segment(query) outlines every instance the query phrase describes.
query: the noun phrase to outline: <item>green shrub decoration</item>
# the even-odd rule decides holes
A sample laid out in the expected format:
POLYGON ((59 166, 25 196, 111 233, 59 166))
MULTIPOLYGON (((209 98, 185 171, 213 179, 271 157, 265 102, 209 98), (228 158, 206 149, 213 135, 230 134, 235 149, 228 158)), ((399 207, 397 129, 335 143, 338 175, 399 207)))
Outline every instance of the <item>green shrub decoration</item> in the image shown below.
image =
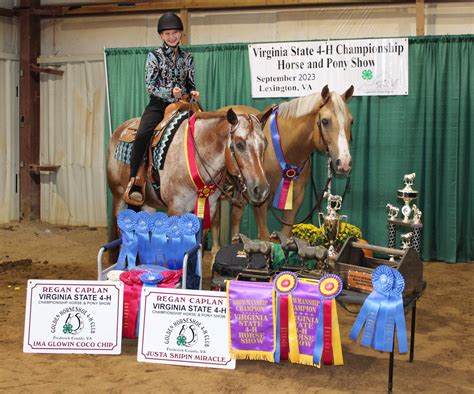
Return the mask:
MULTIPOLYGON (((312 224, 307 224, 301 223, 292 226, 292 235, 298 238, 305 239, 313 246, 319 245, 328 246, 329 242, 325 235, 324 223, 321 228, 317 227, 312 224)), ((344 222, 340 222, 340 227, 335 247, 336 249, 340 248, 347 238, 352 236, 362 240, 362 232, 357 226, 344 222)))

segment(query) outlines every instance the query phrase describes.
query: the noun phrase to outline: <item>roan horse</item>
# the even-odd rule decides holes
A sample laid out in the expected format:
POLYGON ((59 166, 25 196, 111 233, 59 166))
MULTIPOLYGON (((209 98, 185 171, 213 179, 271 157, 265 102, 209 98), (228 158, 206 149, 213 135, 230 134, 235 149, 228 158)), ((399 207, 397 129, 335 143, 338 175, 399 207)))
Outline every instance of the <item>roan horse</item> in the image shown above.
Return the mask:
MULTIPOLYGON (((263 157, 265 146, 265 140, 259 119, 255 115, 243 114, 236 115, 231 109, 226 112, 197 112, 194 132, 195 160, 199 173, 206 185, 216 182, 222 185, 226 171, 234 176, 240 175, 247 188, 250 200, 259 204, 268 197, 269 187, 263 168, 263 157)), ((163 169, 159 170, 160 196, 155 193, 151 180, 147 178, 145 203, 142 209, 150 211, 166 205, 169 215, 180 215, 194 210, 196 199, 196 188, 188 172, 184 150, 185 130, 189 120, 185 119, 176 132, 168 149, 163 169)), ((109 142, 107 172, 108 184, 113 196, 113 208, 110 225, 109 238, 114 239, 118 235, 116 218, 119 211, 124 207, 123 194, 129 180, 129 165, 116 159, 114 154, 121 134, 135 119, 131 119, 121 124, 114 132, 109 142)), ((215 192, 209 196, 210 216, 213 220, 216 210, 216 204, 222 189, 218 186, 215 192)))
MULTIPOLYGON (((280 104, 278 108, 277 120, 280 137, 281 147, 286 163, 303 169, 298 177, 294 182, 292 209, 283 211, 283 221, 287 223, 293 223, 304 197, 304 190, 310 174, 309 157, 315 150, 329 155, 332 167, 337 174, 347 174, 351 171, 352 161, 349 146, 351 135, 352 116, 347 104, 353 93, 353 85, 342 95, 335 92, 330 92, 326 85, 321 92, 291 100, 280 104)), ((268 240, 270 236, 267 223, 267 211, 276 193, 282 178, 282 170, 276 156, 272 141, 269 120, 264 127, 264 132, 269 145, 265 152, 264 163, 265 173, 270 185, 270 196, 261 206, 253 206, 258 229, 258 239, 268 240)), ((239 227, 243 212, 243 208, 232 206, 232 235, 239 233, 239 227)), ((219 243, 218 238, 218 223, 214 223, 213 230, 213 254, 217 251, 219 243)), ((259 113, 257 109, 245 106, 231 106, 238 113, 259 113)), ((283 225, 282 232, 289 237, 291 230, 291 226, 283 225)), ((230 107, 223 107, 222 111, 230 107)))

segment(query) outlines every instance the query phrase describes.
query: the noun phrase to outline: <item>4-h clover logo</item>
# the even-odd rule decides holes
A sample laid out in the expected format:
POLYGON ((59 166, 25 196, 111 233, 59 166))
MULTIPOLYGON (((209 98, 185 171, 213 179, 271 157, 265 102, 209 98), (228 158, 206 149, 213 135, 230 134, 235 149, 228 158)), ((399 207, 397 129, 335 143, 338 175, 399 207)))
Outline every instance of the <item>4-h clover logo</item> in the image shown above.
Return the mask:
POLYGON ((66 334, 71 334, 73 330, 72 324, 68 323, 66 323, 65 325, 64 323, 63 329, 63 333, 66 334))
POLYGON ((187 341, 186 340, 186 336, 182 335, 179 335, 177 338, 177 345, 182 346, 186 345, 187 341))
POLYGON ((362 78, 365 80, 371 80, 373 78, 373 74, 372 70, 368 69, 362 71, 362 78))

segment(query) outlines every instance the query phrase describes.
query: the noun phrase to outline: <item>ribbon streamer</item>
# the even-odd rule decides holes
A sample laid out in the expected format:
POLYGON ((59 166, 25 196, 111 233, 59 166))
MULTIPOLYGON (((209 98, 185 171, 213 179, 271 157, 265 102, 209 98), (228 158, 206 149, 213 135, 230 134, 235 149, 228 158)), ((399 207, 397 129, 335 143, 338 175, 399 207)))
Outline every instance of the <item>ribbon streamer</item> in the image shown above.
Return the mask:
POLYGON ((166 255, 167 264, 169 269, 174 270, 182 268, 182 258, 184 254, 182 251, 181 226, 180 225, 179 217, 173 216, 168 218, 168 226, 167 231, 168 241, 166 255))
MULTIPOLYGON (((181 216, 179 220, 180 225, 181 229, 182 245, 183 251, 183 258, 185 253, 201 241, 196 239, 198 233, 200 229, 200 222, 197 216, 190 213, 188 213, 181 216)), ((199 269, 196 263, 196 269, 195 273, 198 274, 199 269)))
POLYGON ((200 174, 195 159, 194 132, 196 119, 195 114, 193 114, 186 125, 184 143, 184 150, 188 172, 197 190, 196 203, 194 212, 198 217, 203 219, 203 226, 206 230, 211 227, 209 197, 216 191, 217 185, 212 183, 210 184, 206 184, 200 174))
POLYGON ((152 264, 154 259, 151 247, 150 236, 150 228, 153 223, 153 217, 149 212, 142 211, 137 214, 137 219, 136 232, 138 240, 138 255, 140 260, 140 264, 152 264))
POLYGON ((404 289, 405 283, 402 275, 395 269, 383 265, 376 268, 372 274, 373 291, 366 299, 352 328, 350 334, 351 339, 356 340, 365 322, 361 345, 368 347, 372 347, 377 350, 387 352, 392 352, 394 347, 394 341, 395 331, 397 334, 399 353, 406 353, 408 350, 408 345, 402 295, 404 289))
POLYGON ((330 274, 321 278, 318 284, 318 291, 322 301, 319 309, 317 330, 313 356, 313 361, 315 365, 320 365, 321 359, 325 365, 343 365, 343 361, 342 350, 335 298, 339 295, 342 290, 342 280, 336 275, 330 274))
POLYGON ((120 279, 124 284, 124 294, 122 335, 127 338, 137 338, 137 329, 139 305, 142 285, 139 276, 145 271, 137 270, 135 271, 124 272, 120 275, 120 279))
POLYGON ((122 242, 117 262, 117 269, 124 270, 127 265, 131 267, 136 265, 136 260, 138 244, 137 237, 135 233, 135 230, 137 222, 137 215, 135 211, 127 209, 120 212, 117 216, 117 223, 120 231, 122 242))
POLYGON ((291 294, 298 284, 297 276, 293 272, 285 271, 277 275, 277 276, 274 280, 274 289, 276 293, 276 344, 274 358, 274 362, 279 363, 281 359, 288 360, 288 295, 291 294))
POLYGON ((292 209, 294 182, 298 178, 306 163, 301 167, 293 166, 286 163, 281 145, 281 139, 278 127, 277 117, 278 113, 278 107, 275 107, 270 116, 270 128, 273 147, 282 172, 282 180, 281 180, 273 201, 273 206, 279 209, 290 210, 292 209))
POLYGON ((168 217, 165 213, 161 212, 157 212, 152 215, 152 223, 150 224, 151 238, 151 248, 153 255, 153 263, 161 266, 165 266, 165 250, 167 246, 167 239, 166 235, 168 228, 168 217))

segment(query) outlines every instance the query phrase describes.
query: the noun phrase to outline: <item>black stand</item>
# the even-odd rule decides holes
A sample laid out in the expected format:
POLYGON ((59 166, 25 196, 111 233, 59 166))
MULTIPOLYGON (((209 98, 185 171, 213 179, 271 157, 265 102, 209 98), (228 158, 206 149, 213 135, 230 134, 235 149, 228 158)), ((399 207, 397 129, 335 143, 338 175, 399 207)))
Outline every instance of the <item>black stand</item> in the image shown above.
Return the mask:
MULTIPOLYGON (((415 299, 411 302, 410 302, 407 308, 411 306, 411 329, 410 340, 409 361, 411 363, 413 363, 414 359, 415 334, 416 318, 416 302, 417 298, 413 298, 415 299)), ((390 352, 389 359, 388 384, 387 390, 388 394, 392 394, 393 384, 394 357, 395 336, 392 349, 392 352, 390 352)))
MULTIPOLYGON (((417 299, 421 297, 422 293, 426 287, 426 282, 423 282, 423 288, 421 293, 414 294, 409 297, 404 299, 404 310, 406 311, 411 308, 411 328, 410 339, 409 362, 413 364, 414 358, 415 337, 416 319, 416 305, 417 299)), ((368 295, 349 290, 344 289, 337 298, 337 301, 344 303, 363 304, 368 295)), ((391 394, 393 389, 394 356, 395 336, 392 350, 389 354, 388 384, 387 388, 387 392, 391 394)))

